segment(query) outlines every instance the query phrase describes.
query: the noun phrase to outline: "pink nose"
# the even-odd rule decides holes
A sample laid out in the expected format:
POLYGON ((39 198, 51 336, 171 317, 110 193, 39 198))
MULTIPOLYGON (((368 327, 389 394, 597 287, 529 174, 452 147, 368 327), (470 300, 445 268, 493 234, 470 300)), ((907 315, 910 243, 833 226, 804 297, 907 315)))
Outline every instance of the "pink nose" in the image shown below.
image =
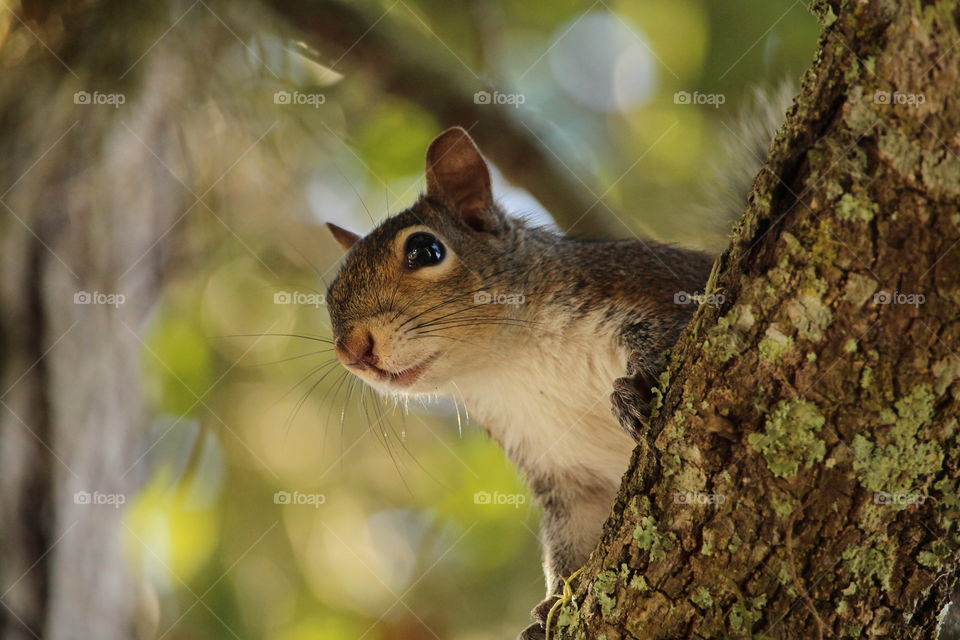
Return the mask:
POLYGON ((369 331, 362 330, 337 339, 335 347, 338 357, 344 364, 362 369, 376 368, 379 359, 375 352, 375 339, 369 331))

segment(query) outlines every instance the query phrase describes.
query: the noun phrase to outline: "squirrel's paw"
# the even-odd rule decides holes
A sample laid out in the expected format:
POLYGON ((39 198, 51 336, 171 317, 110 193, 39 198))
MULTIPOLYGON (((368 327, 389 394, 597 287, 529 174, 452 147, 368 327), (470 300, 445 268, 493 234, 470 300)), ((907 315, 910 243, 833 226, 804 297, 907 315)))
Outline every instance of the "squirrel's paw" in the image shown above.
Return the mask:
POLYGON ((646 383, 645 379, 636 377, 621 377, 614 381, 614 390, 611 395, 612 411, 623 429, 636 441, 640 440, 642 433, 648 425, 651 401, 650 388, 646 383))
POLYGON ((522 631, 516 640, 544 640, 546 636, 546 624, 549 613, 551 609, 558 599, 555 595, 544 600, 531 611, 531 615, 535 622, 522 631))

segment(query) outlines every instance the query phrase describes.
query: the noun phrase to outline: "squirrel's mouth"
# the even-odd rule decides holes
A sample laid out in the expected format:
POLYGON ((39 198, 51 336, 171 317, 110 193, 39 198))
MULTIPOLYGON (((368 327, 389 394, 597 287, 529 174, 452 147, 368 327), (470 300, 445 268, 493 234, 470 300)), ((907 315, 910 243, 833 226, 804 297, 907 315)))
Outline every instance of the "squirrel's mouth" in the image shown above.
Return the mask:
POLYGON ((412 386, 422 375, 434 361, 436 356, 432 355, 427 358, 415 366, 409 367, 397 372, 393 372, 385 370, 373 365, 368 365, 365 369, 373 373, 379 382, 389 383, 394 386, 404 388, 412 386))

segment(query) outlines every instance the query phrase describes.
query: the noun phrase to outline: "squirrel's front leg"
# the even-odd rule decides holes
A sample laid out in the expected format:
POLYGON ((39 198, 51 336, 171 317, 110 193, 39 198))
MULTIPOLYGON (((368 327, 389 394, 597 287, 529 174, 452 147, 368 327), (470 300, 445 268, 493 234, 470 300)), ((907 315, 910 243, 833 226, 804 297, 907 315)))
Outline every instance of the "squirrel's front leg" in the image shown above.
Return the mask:
POLYGON ((614 390, 610 397, 614 415, 623 429, 636 441, 640 441, 642 431, 648 426, 652 407, 652 395, 651 390, 655 383, 649 376, 641 372, 631 376, 618 378, 614 383, 614 390))
POLYGON ((666 351, 675 341, 682 324, 670 325, 666 327, 655 326, 647 322, 638 322, 628 325, 623 332, 623 341, 630 353, 626 369, 626 375, 614 381, 614 390, 610 397, 613 413, 622 427, 635 441, 639 441, 642 433, 648 425, 652 410, 653 388, 657 385, 659 373, 666 367, 666 351))
MULTIPOLYGON (((612 494, 605 490, 580 487, 574 492, 552 490, 538 494, 537 498, 543 508, 541 535, 544 552, 544 570, 547 589, 546 598, 534 608, 531 614, 535 621, 519 635, 518 640, 543 640, 545 636, 546 621, 550 610, 563 590, 564 580, 568 578, 583 565, 598 542, 612 499, 612 494)), ((556 625, 558 620, 554 619, 551 624, 556 625)))

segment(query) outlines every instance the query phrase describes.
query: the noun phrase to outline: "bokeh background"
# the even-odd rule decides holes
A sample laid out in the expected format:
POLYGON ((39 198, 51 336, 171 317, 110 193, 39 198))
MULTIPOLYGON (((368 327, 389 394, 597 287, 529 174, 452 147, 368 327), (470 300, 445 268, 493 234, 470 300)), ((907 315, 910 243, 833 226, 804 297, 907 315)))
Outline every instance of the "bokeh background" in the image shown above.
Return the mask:
POLYGON ((507 165, 497 177, 497 193, 509 210, 551 224, 541 202, 557 209, 557 226, 581 233, 653 238, 716 251, 724 246, 728 224, 703 187, 724 160, 731 128, 752 89, 799 77, 812 55, 819 26, 802 2, 787 0, 557 0, 549 3, 487 0, 363 0, 348 3, 168 2, 3 3, 0 12, 0 71, 7 118, 3 119, 6 220, 43 194, 43 180, 16 178, 35 161, 41 168, 62 152, 57 138, 82 131, 88 140, 75 161, 71 194, 90 208, 127 210, 136 217, 159 201, 181 213, 160 226, 144 213, 141 232, 158 244, 117 261, 109 292, 135 301, 139 281, 126 277, 145 261, 163 266, 162 294, 147 310, 139 368, 146 414, 124 475, 137 480, 122 506, 122 537, 139 592, 143 637, 198 640, 228 638, 283 640, 504 639, 526 626, 529 608, 543 597, 535 508, 499 449, 455 402, 396 404, 361 387, 333 361, 323 294, 341 254, 321 225, 328 220, 361 233, 413 201, 422 187, 423 150, 442 128, 460 123, 508 159, 518 130, 547 160, 517 180, 507 165), (582 210, 564 194, 547 204, 560 185, 600 208, 582 210), (85 13, 82 31, 70 28, 75 13, 85 13))

